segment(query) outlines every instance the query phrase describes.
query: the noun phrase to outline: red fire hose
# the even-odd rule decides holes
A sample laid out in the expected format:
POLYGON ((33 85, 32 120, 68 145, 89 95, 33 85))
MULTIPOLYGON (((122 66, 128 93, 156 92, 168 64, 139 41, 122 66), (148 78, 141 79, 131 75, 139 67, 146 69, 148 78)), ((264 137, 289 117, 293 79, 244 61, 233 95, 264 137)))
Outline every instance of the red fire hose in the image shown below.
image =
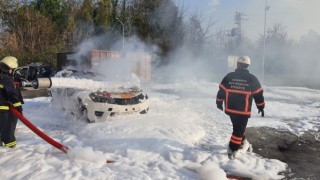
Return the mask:
MULTIPOLYGON (((20 112, 11 106, 10 105, 10 110, 13 114, 16 117, 22 121, 27 127, 44 140, 50 144, 63 152, 67 154, 69 148, 61 144, 50 137, 44 133, 40 130, 23 116, 20 112)), ((106 160, 106 163, 112 163, 116 161, 110 160, 106 160)))

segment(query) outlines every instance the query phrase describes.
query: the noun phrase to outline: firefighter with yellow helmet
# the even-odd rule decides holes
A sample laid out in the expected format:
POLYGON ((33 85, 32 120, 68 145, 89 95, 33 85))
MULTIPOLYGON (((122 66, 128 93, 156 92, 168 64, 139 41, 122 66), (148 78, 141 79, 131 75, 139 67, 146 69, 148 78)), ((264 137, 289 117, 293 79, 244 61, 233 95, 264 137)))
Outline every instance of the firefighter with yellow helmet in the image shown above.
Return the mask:
POLYGON ((15 108, 22 114, 22 108, 23 100, 20 92, 14 85, 14 81, 12 75, 14 69, 18 67, 18 61, 15 57, 11 56, 5 56, 0 62, 0 145, 4 145, 4 146, 13 148, 16 144, 16 140, 14 132, 15 132, 17 122, 17 118, 13 116, 13 115, 9 110, 9 106, 13 106, 15 108))

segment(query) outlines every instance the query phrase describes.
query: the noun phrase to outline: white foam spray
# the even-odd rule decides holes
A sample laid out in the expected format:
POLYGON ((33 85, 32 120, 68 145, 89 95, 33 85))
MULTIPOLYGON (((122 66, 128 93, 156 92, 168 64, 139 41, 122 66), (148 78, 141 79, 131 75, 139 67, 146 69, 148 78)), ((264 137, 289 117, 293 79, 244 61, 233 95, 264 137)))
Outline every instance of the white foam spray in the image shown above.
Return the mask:
POLYGON ((51 78, 52 84, 51 88, 71 88, 87 90, 95 90, 106 89, 107 87, 107 83, 105 82, 92 80, 90 79, 84 79, 72 77, 67 78, 53 77, 51 78))
POLYGON ((87 147, 81 148, 83 147, 77 147, 79 148, 70 149, 67 154, 72 160, 81 160, 89 162, 96 163, 102 165, 106 163, 106 161, 105 157, 103 153, 99 151, 97 152, 92 149, 92 147, 87 147))
POLYGON ((51 88, 53 89, 58 88, 70 88, 82 90, 86 90, 95 91, 99 90, 113 92, 126 92, 132 90, 136 90, 141 89, 140 84, 140 80, 136 75, 132 74, 133 75, 129 78, 121 81, 99 81, 90 79, 73 77, 52 77, 51 80, 52 84, 51 88))
POLYGON ((214 162, 206 162, 199 170, 199 179, 202 180, 227 180, 226 174, 223 169, 220 168, 219 165, 214 162))

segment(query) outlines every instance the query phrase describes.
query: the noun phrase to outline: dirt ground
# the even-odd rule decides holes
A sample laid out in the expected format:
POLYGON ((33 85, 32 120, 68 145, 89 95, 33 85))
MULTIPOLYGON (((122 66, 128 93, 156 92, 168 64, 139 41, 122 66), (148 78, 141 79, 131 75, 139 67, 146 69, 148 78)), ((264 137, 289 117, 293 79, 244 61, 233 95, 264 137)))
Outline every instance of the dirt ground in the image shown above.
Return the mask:
POLYGON ((312 131, 306 132, 300 136, 295 135, 287 131, 283 131, 276 129, 264 127, 258 128, 247 128, 246 135, 249 141, 253 147, 253 152, 258 154, 265 158, 273 159, 277 159, 288 164, 288 168, 287 171, 282 173, 287 177, 284 179, 307 179, 311 180, 320 179, 320 131, 312 131))

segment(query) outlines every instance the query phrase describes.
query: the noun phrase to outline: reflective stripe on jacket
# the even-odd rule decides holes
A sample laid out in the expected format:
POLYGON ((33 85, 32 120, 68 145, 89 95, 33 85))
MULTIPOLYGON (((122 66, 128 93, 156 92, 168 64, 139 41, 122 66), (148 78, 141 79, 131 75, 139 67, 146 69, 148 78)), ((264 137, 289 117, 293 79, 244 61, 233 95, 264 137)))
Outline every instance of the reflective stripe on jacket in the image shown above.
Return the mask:
POLYGON ((22 105, 20 99, 18 90, 17 90, 13 84, 13 78, 9 76, 2 74, 0 76, 0 110, 9 110, 9 106, 7 105, 11 104, 16 108, 21 108, 22 105))
POLYGON ((225 109, 225 113, 229 115, 231 114, 242 115, 249 117, 251 116, 251 112, 252 100, 254 99, 257 106, 264 106, 263 88, 261 87, 260 83, 257 78, 253 75, 249 73, 248 69, 236 69, 235 72, 230 73, 225 76, 219 86, 219 90, 217 94, 216 103, 218 104, 224 102, 225 109))
POLYGON ((0 110, 9 110, 9 106, 0 106, 0 110))

